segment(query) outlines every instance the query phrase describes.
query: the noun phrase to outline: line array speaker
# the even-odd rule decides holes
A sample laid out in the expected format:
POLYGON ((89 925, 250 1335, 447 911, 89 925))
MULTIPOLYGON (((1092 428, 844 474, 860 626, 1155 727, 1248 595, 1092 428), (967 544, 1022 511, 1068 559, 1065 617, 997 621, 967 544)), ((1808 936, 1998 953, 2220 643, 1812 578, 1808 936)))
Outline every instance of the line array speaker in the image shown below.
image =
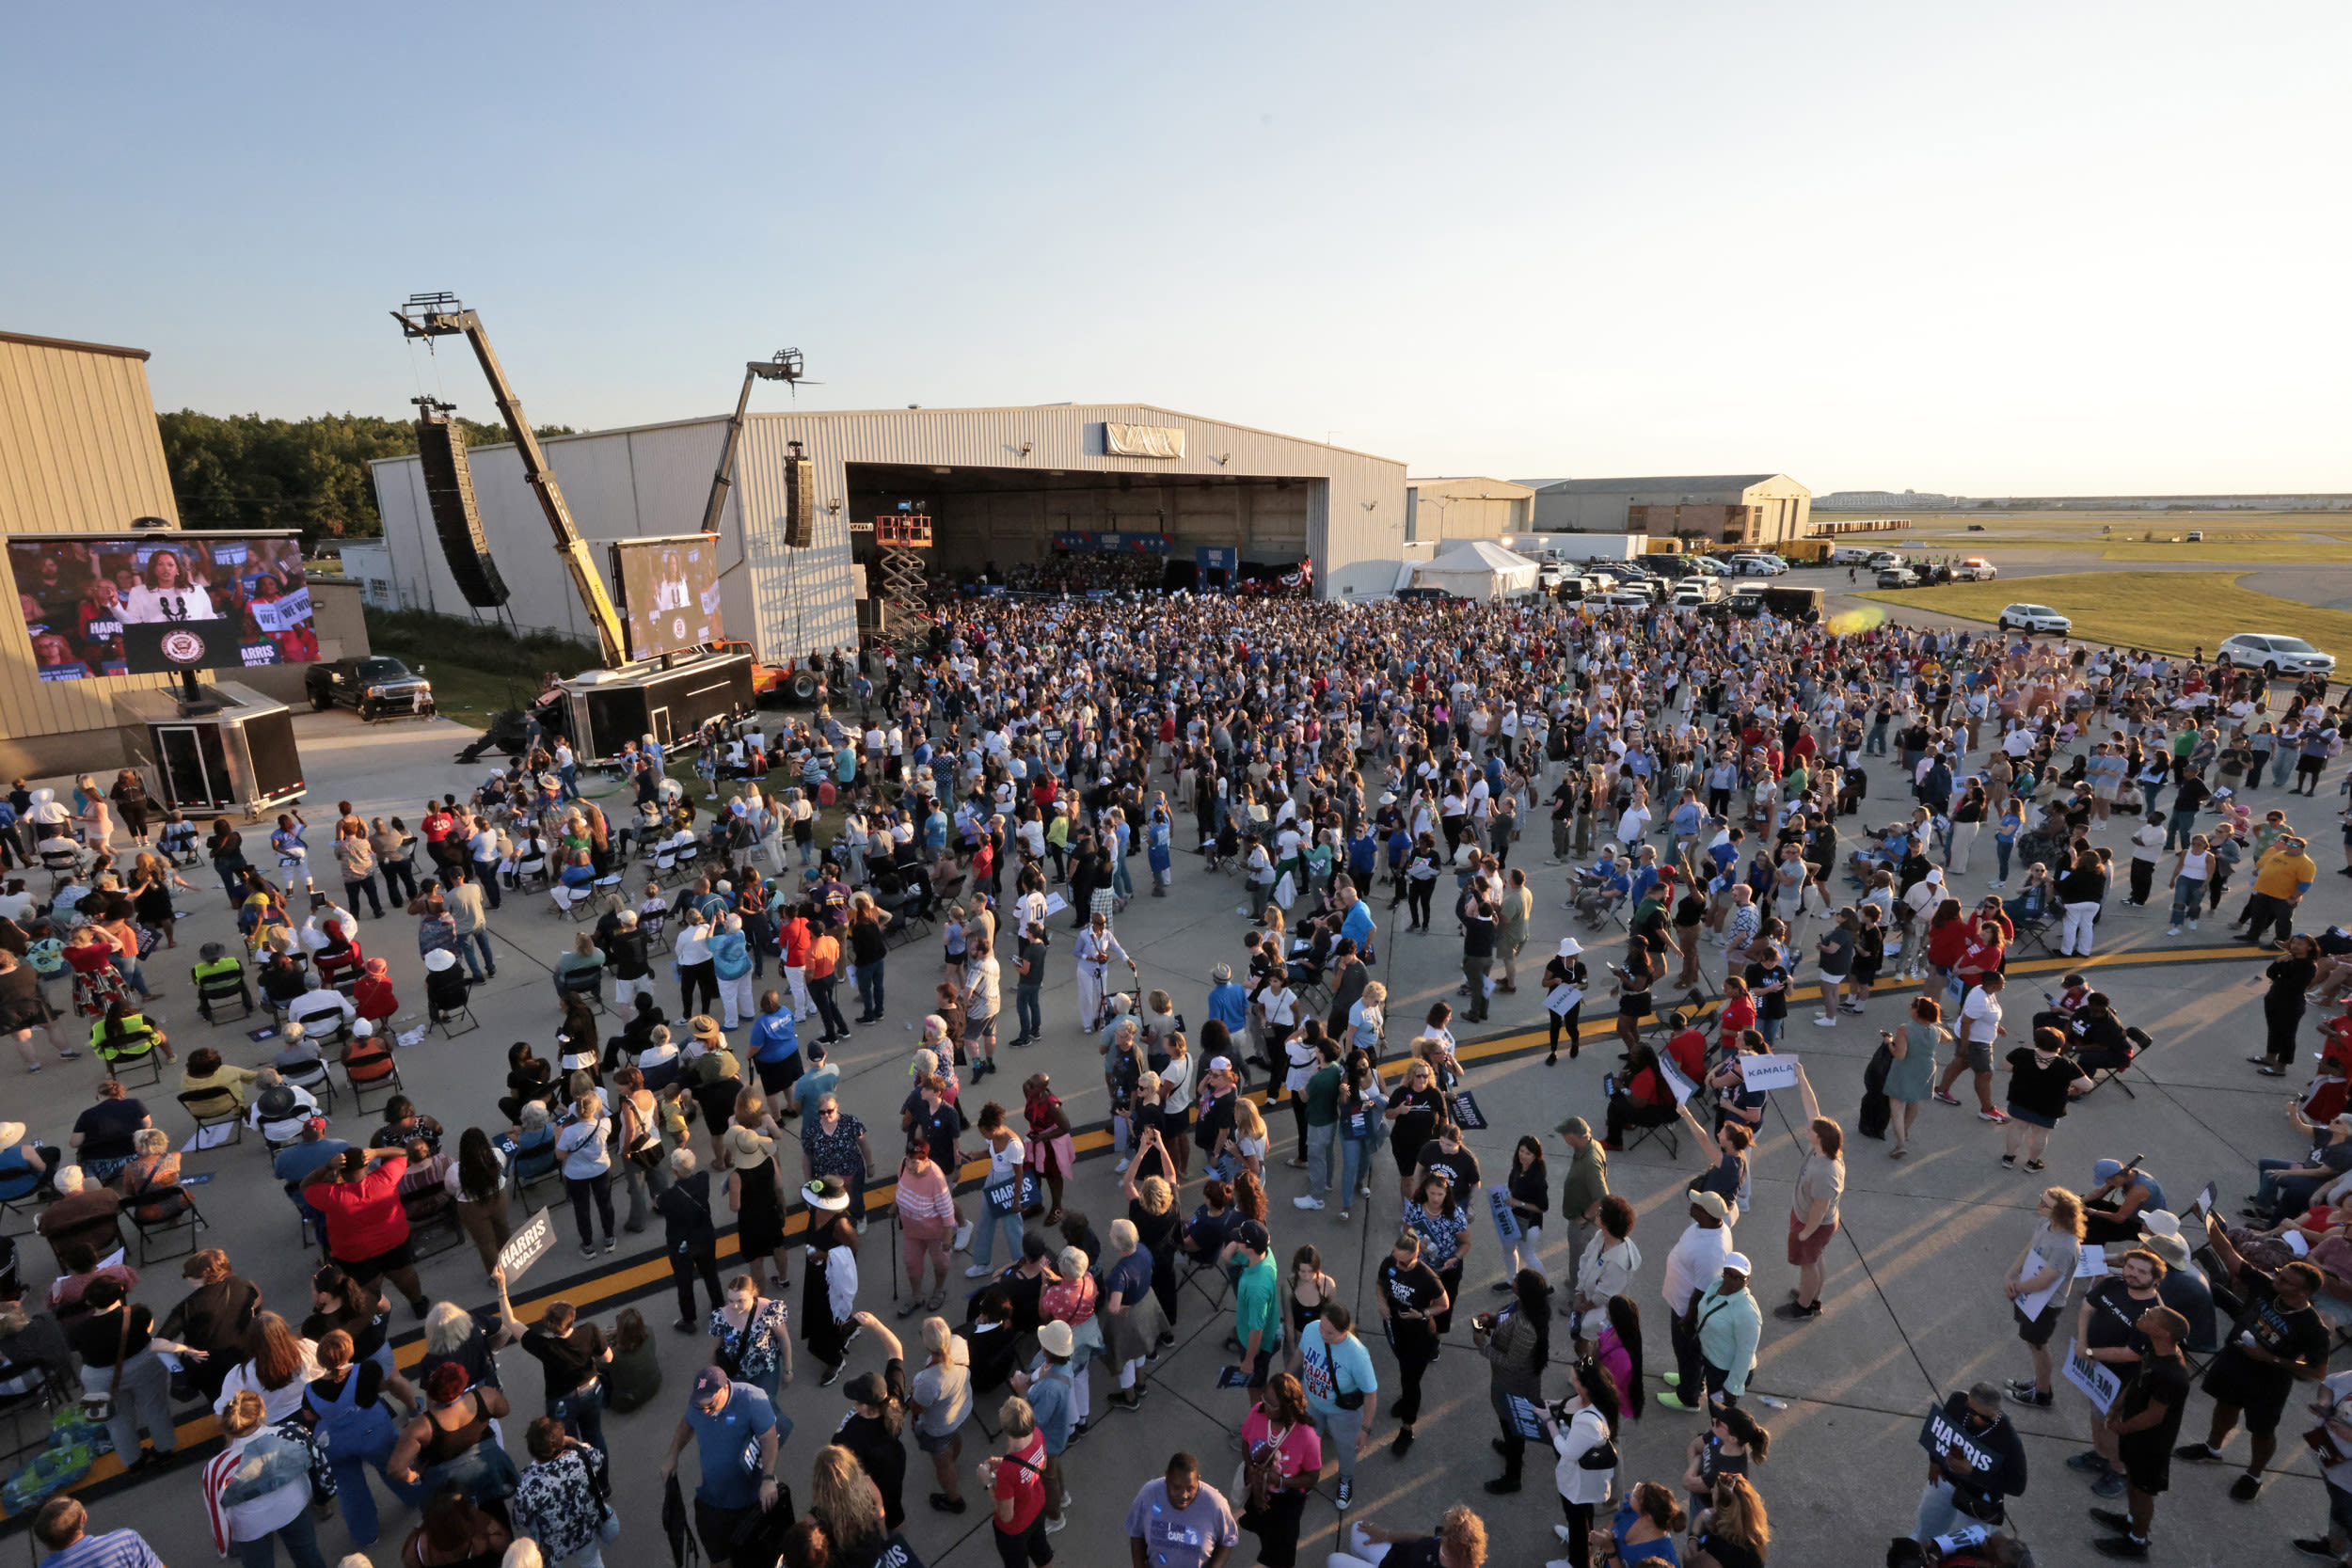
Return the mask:
POLYGON ((796 457, 787 460, 786 543, 790 546, 804 548, 812 546, 814 538, 815 487, 813 460, 796 457))
POLYGON ((507 602, 510 594, 492 558, 481 526, 462 432, 453 422, 423 418, 415 426, 428 501, 452 576, 468 605, 493 609, 507 602))

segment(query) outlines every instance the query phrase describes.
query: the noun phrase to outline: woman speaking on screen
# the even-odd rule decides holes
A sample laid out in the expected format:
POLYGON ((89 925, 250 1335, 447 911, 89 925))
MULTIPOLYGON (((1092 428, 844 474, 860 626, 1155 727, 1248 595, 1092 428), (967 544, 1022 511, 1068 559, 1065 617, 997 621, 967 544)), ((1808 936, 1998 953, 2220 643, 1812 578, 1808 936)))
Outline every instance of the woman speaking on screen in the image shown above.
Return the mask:
POLYGON ((131 589, 122 610, 122 620, 132 623, 161 623, 214 620, 216 616, 208 589, 192 578, 179 551, 171 548, 159 548, 150 557, 142 580, 131 589))

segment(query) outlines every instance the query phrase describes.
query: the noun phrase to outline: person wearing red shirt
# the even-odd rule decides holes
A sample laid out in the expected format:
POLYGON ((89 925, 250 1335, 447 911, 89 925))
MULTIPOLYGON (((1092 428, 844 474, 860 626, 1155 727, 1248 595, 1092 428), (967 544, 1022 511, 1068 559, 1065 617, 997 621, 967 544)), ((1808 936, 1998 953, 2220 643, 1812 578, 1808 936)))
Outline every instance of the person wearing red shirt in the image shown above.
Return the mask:
POLYGON ((993 1500, 993 1526, 1000 1560, 1009 1568, 1050 1564, 1055 1555, 1046 1536, 1042 1475, 1046 1460, 1046 1440, 1027 1402, 1017 1397, 1006 1399, 998 1413, 1008 1452, 983 1460, 978 1468, 993 1500))
POLYGON ((1742 976, 1727 975, 1724 983, 1725 1001, 1716 1019, 1719 1041, 1727 1046, 1738 1039, 1742 1032, 1755 1026, 1757 1017, 1756 1006, 1742 976))
POLYGON ((1687 1016, 1678 1010, 1669 1016, 1669 1025, 1673 1032, 1667 1045, 1667 1052, 1675 1066, 1694 1085, 1705 1074, 1706 1036, 1701 1029, 1688 1025, 1687 1016))
POLYGON ((1975 927, 1962 915, 1959 900, 1947 898, 1934 911, 1927 940, 1925 955, 1927 962, 1939 973, 1947 973, 1956 967, 1965 956, 1977 934, 1975 927))
POLYGON ((399 1197, 399 1184, 408 1166, 407 1151, 394 1148, 348 1149, 306 1178, 302 1196, 324 1219, 328 1257, 359 1284, 368 1285, 387 1276, 403 1291, 412 1312, 421 1319, 430 1306, 415 1267, 408 1218, 399 1197))
POLYGON ((386 959, 372 957, 364 961, 361 977, 355 987, 353 999, 358 1016, 378 1024, 399 1011, 386 959))
POLYGON ((785 925, 780 935, 784 972, 791 996, 795 1022, 810 1018, 816 1008, 807 986, 806 964, 814 936, 803 906, 795 906, 793 918, 785 925))

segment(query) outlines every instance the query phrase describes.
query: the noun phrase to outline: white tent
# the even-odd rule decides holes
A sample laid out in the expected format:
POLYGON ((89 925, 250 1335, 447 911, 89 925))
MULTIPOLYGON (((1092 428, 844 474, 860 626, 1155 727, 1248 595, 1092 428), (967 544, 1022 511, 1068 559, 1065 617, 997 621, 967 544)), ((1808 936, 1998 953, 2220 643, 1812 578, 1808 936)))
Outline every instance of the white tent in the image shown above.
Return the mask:
POLYGON ((1454 596, 1480 599, 1508 596, 1536 588, 1538 566, 1532 561, 1487 541, 1461 541, 1414 571, 1415 586, 1438 588, 1454 596))

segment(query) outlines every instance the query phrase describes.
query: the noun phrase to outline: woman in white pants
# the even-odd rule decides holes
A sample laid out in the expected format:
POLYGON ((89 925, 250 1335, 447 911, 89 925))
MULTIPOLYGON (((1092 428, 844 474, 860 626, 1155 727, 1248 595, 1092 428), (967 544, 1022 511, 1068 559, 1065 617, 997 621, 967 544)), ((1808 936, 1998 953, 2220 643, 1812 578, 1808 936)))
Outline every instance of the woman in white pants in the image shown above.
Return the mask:
POLYGON ((2075 855, 2071 864, 2060 870, 2056 879, 2064 913, 2058 949, 2060 957, 2090 957, 2094 938, 2094 921, 2102 907, 2108 879, 2096 854, 2086 847, 2075 855))
POLYGON ((1990 810, 1989 798, 1982 781, 1971 780, 1963 796, 1951 808, 1949 846, 1947 858, 1947 869, 1951 878, 1963 877, 1968 870, 1971 848, 1990 810))

